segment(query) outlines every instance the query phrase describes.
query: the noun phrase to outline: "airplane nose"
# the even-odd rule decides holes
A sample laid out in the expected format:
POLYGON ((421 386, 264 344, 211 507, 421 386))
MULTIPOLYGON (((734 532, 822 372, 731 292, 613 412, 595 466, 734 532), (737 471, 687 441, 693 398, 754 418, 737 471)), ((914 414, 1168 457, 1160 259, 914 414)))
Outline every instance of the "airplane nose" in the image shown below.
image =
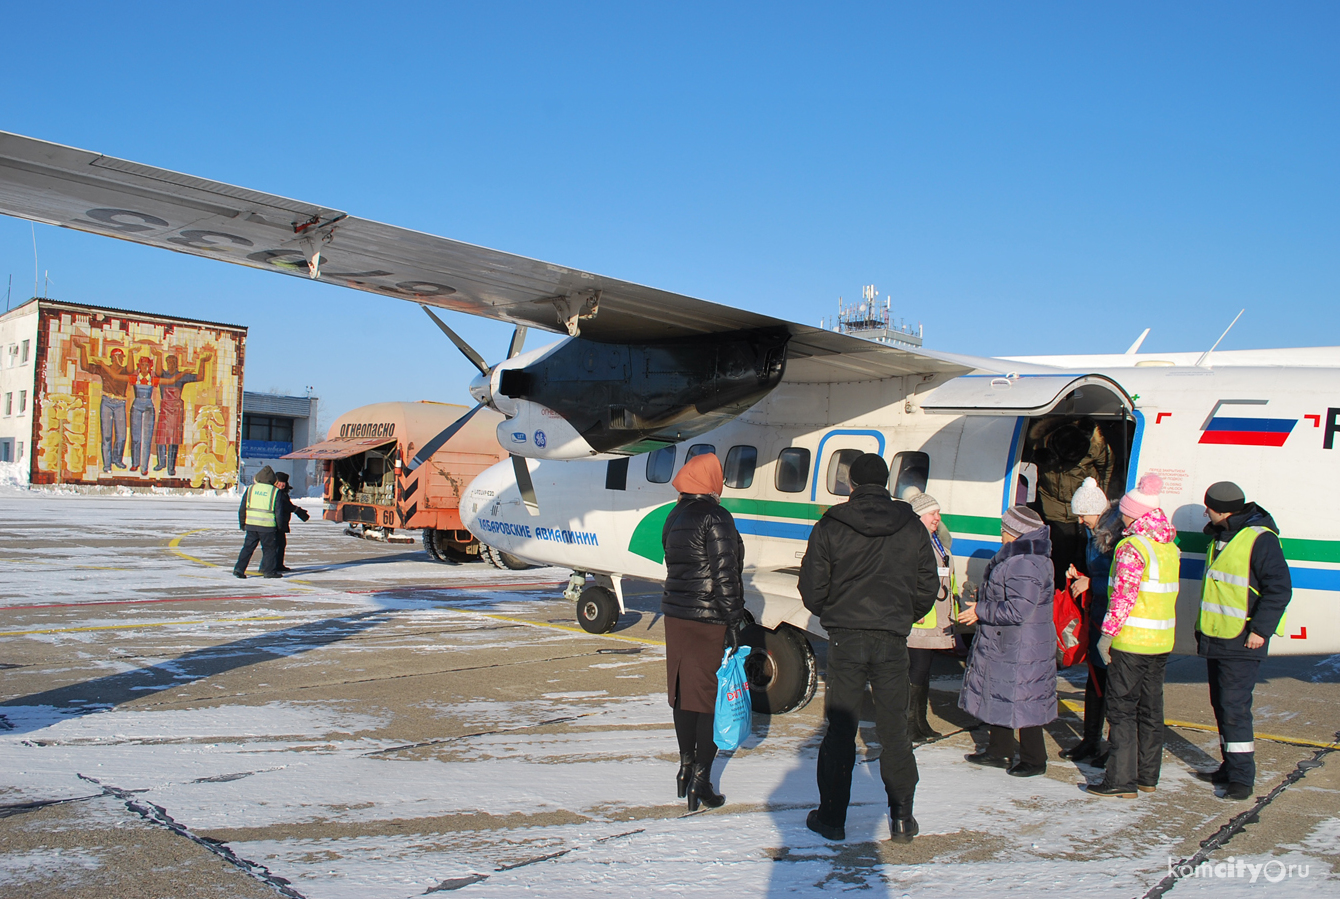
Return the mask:
POLYGON ((471 381, 468 388, 470 394, 476 401, 482 404, 492 406, 491 399, 491 372, 478 374, 471 381))

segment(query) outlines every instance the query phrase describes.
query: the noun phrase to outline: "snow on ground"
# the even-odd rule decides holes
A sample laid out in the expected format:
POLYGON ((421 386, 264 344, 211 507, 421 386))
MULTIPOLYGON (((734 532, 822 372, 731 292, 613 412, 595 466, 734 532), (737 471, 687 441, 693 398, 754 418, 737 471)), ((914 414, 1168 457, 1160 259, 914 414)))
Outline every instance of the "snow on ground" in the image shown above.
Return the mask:
MULTIPOLYGON (((804 828, 805 813, 815 804, 816 733, 759 722, 747 746, 716 763, 726 808, 685 817, 672 788, 674 740, 658 679, 648 676, 662 655, 655 647, 637 658, 605 657, 594 665, 648 685, 630 695, 541 685, 527 700, 422 701, 418 708, 478 730, 420 752, 379 735, 385 717, 338 702, 279 698, 268 702, 154 710, 41 703, 5 706, 0 733, 0 786, 12 800, 86 797, 106 783, 162 808, 193 831, 231 831, 230 850, 284 877, 310 899, 397 899, 436 890, 467 896, 586 895, 817 896, 846 891, 881 896, 951 897, 989 890, 995 896, 1140 896, 1162 877, 1184 835, 1164 819, 1163 797, 1190 779, 1182 767, 1167 765, 1158 797, 1112 803, 1083 796, 1078 779, 1016 778, 963 764, 965 737, 917 749, 919 845, 938 847, 922 864, 904 864, 889 845, 885 800, 876 762, 857 764, 846 843, 830 843, 804 828), (566 733, 536 733, 534 726, 559 719, 576 721, 566 733)), ((225 622, 201 611, 173 612, 153 604, 90 608, 79 620, 87 628, 172 620, 177 643, 212 645, 225 624, 234 642, 264 637, 269 655, 300 657, 321 641, 329 611, 303 613, 276 601, 308 595, 345 607, 348 617, 392 614, 397 625, 376 648, 343 647, 349 653, 452 651, 418 630, 436 624, 521 614, 554 593, 474 590, 447 604, 429 604, 410 587, 431 580, 441 591, 481 581, 481 566, 451 568, 406 558, 389 563, 313 564, 296 579, 234 581, 226 559, 183 540, 174 552, 125 551, 126 534, 165 544, 197 528, 226 532, 235 525, 236 498, 161 497, 132 505, 111 497, 51 498, 7 493, 0 502, 22 503, 25 525, 8 536, 64 527, 70 538, 3 559, 3 606, 170 598, 195 589, 209 596, 276 597, 275 607, 252 606, 248 621, 225 622), (360 590, 340 588, 356 566, 360 590)), ((1320 884, 1340 846, 1340 819, 1331 819, 1276 855, 1247 858, 1249 864, 1311 865, 1308 881, 1293 872, 1274 896, 1320 884)), ((107 675, 148 679, 138 689, 162 691, 206 677, 191 655, 106 663, 107 675)), ((1275 867, 1256 878, 1196 877, 1181 881, 1171 895, 1257 896, 1275 867)), ((0 887, 47 865, 97 866, 94 856, 6 853, 0 848, 0 887)), ((455 647, 504 652, 516 637, 504 629, 452 632, 455 647)), ((323 541, 349 541, 329 527, 298 532, 294 558, 319 556, 323 541)), ((125 806, 110 800, 81 807, 110 827, 126 820, 125 806)), ((565 572, 483 572, 500 583, 561 580, 565 572)), ((564 646, 581 636, 531 628, 526 644, 564 646)), ((69 648, 87 637, 67 632, 24 636, 69 648)), ((97 640, 133 642, 133 632, 97 631, 97 640)), ((231 650, 225 648, 201 653, 213 664, 231 650)))

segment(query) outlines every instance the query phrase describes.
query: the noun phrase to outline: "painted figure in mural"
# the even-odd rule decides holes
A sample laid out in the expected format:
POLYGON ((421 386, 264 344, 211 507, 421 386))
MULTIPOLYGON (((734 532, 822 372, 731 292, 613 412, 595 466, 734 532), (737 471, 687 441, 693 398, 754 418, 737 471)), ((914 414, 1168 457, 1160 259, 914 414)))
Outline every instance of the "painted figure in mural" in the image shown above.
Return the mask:
POLYGON ((149 464, 155 426, 155 410, 152 399, 153 389, 157 382, 154 372, 156 359, 146 354, 138 357, 132 385, 134 389, 134 400, 130 411, 131 441, 131 471, 138 469, 145 475, 149 475, 149 464))
POLYGON ((164 361, 164 368, 157 377, 160 394, 160 403, 157 422, 153 437, 157 460, 154 471, 161 472, 166 468, 169 476, 175 476, 179 448, 183 441, 185 410, 182 394, 185 384, 204 380, 205 365, 213 356, 212 350, 206 349, 201 352, 197 371, 180 368, 177 355, 167 355, 164 361))
POLYGON ((102 453, 101 464, 103 472, 111 472, 113 468, 125 469, 123 458, 126 441, 126 389, 133 376, 126 365, 126 355, 122 348, 113 348, 109 355, 110 361, 89 360, 87 341, 77 341, 80 367, 85 372, 99 376, 102 383, 102 393, 100 405, 100 429, 102 441, 102 453))

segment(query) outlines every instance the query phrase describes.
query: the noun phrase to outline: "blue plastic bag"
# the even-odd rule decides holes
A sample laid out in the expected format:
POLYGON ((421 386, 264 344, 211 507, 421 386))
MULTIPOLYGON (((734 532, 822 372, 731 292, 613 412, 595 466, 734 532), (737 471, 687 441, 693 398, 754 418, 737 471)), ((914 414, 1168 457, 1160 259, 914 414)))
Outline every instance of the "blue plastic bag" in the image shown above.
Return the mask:
POLYGON ((751 733, 752 711, 749 683, 744 668, 744 659, 752 649, 748 646, 741 646, 735 652, 727 650, 717 673, 718 687, 714 717, 714 741, 720 750, 736 750, 751 733))

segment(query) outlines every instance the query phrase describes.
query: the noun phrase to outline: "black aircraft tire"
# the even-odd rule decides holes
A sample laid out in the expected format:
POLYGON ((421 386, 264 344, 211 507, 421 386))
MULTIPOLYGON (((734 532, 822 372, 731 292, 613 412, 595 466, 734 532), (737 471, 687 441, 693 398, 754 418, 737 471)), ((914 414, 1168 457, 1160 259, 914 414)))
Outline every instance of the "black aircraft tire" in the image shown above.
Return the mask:
POLYGON ((754 648, 744 662, 750 685, 751 702, 754 712, 771 715, 787 713, 805 707, 815 695, 818 678, 817 665, 811 645, 802 632, 788 625, 783 625, 773 632, 755 624, 751 624, 745 630, 742 642, 754 648))
POLYGON ((584 588, 576 602, 576 617, 580 625, 587 633, 602 634, 610 632, 617 623, 620 611, 617 598, 613 592, 607 588, 595 585, 584 588))

